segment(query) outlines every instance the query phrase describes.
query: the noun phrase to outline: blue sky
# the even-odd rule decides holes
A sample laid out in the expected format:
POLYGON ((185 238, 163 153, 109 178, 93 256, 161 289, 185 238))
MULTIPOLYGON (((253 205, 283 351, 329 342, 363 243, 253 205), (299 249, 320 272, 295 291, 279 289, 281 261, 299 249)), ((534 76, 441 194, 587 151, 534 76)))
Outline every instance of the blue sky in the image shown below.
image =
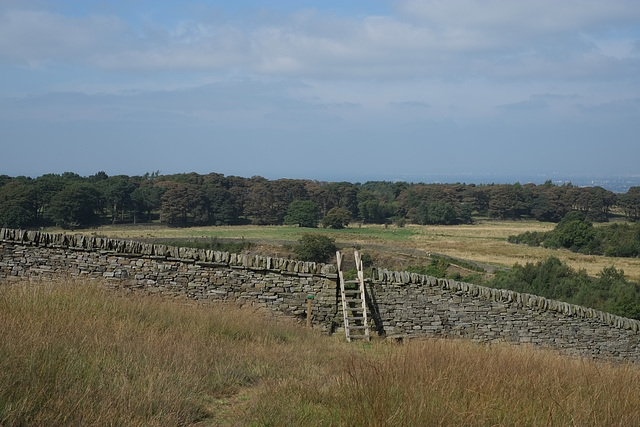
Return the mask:
POLYGON ((428 176, 502 175, 521 176, 587 174, 610 175, 640 174, 640 4, 635 0, 500 0, 296 1, 2 0, 0 6, 0 174, 33 176, 71 171, 87 176, 103 170, 109 175, 146 173, 215 172, 231 175, 362 181, 373 179, 419 181, 428 176))

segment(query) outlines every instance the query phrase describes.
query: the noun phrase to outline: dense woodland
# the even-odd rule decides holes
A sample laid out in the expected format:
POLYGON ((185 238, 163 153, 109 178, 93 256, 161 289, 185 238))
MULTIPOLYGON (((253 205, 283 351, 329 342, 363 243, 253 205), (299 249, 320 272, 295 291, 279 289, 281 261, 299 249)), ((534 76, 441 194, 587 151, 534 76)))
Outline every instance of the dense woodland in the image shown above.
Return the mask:
POLYGON ((529 219, 558 222, 568 213, 574 211, 582 212, 589 221, 600 222, 608 221, 614 215, 622 215, 633 221, 640 219, 640 187, 631 187, 626 194, 617 194, 600 187, 578 187, 571 184, 555 185, 549 181, 541 185, 529 184, 434 184, 376 181, 363 183, 328 182, 294 179, 269 180, 259 176, 248 178, 213 173, 202 175, 196 173, 165 175, 150 173, 140 176, 109 176, 102 171, 86 178, 71 172, 60 174, 47 174, 37 178, 0 176, 0 227, 26 228, 56 225, 70 229, 106 223, 133 223, 157 221, 173 226, 246 224, 296 224, 313 227, 320 225, 339 228, 353 221, 372 223, 462 224, 471 223, 474 216, 504 219, 529 219))

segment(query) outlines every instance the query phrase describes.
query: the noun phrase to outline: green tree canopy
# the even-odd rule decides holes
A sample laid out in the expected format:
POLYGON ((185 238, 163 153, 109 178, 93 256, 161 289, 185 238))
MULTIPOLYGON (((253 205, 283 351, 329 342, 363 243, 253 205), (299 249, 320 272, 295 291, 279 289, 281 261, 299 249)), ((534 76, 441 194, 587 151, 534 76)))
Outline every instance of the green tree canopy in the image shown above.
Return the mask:
POLYGON ((348 209, 338 207, 334 207, 330 209, 322 220, 323 227, 327 228, 340 229, 346 227, 349 223, 351 219, 352 215, 348 209))
POLYGON ((137 216, 146 212, 147 221, 151 221, 151 212, 160 209, 162 202, 162 195, 166 189, 162 187, 157 186, 150 182, 145 181, 131 193, 131 201, 133 205, 134 223, 137 222, 137 216))
POLYGON ((196 223, 201 223, 206 222, 206 200, 200 186, 194 184, 182 182, 165 182, 167 189, 163 194, 161 198, 162 202, 160 215, 161 221, 169 225, 186 226, 189 221, 196 223))
POLYGON ((419 205, 416 212, 416 221, 420 224, 453 225, 459 223, 459 220, 456 212, 453 206, 446 202, 441 201, 437 201, 432 203, 428 203, 424 202, 419 205))
POLYGON ((595 238, 595 234, 592 222, 586 221, 584 213, 580 212, 570 212, 563 218, 549 235, 549 239, 545 241, 545 245, 551 247, 561 247, 575 250, 576 251, 587 251, 591 244, 595 238))
POLYGON ((220 186, 204 186, 204 193, 207 201, 208 211, 208 223, 216 225, 226 225, 235 223, 238 217, 238 213, 233 195, 228 189, 220 186))
POLYGON ((318 206, 315 202, 308 200, 296 200, 291 202, 287 210, 287 213, 284 219, 284 224, 289 225, 298 225, 302 227, 316 228, 318 224, 318 206))
POLYGON ((620 206, 623 208, 627 216, 633 220, 640 220, 640 187, 635 186, 629 188, 626 194, 623 194, 618 197, 620 206))
POLYGON ((35 186, 28 181, 14 180, 0 187, 0 226, 12 228, 23 228, 32 224, 36 218, 37 214, 37 208, 35 192, 35 186))
POLYGON ((132 203, 132 194, 137 188, 136 184, 127 176, 120 175, 106 178, 101 176, 97 185, 101 189, 103 199, 111 212, 112 220, 112 224, 115 224, 119 214, 123 216, 124 207, 130 207, 132 203))
POLYGON ((64 228, 74 228, 81 227, 96 223, 99 219, 98 212, 100 204, 100 192, 91 184, 81 182, 77 182, 69 185, 55 195, 51 202, 51 216, 58 225, 64 228))

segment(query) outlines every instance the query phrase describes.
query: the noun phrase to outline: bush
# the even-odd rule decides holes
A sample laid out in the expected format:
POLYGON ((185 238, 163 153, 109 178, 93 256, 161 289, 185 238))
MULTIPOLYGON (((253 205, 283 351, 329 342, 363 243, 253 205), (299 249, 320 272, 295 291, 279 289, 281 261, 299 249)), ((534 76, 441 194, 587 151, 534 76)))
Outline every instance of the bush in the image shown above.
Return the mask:
POLYGON ((326 236, 315 234, 304 234, 299 240, 297 245, 294 248, 294 252, 298 255, 301 260, 324 263, 329 261, 335 254, 337 250, 335 240, 326 236))
POLYGON ((361 256, 362 263, 364 268, 371 267, 373 264, 373 259, 370 254, 366 253, 362 253, 361 256))
POLYGON ((446 260, 438 257, 434 257, 428 266, 411 266, 407 267, 406 271, 413 273, 441 278, 447 277, 447 269, 450 263, 446 260))
POLYGON ((519 235, 512 235, 508 237, 508 242, 516 244, 526 244, 530 246, 540 246, 545 238, 546 234, 547 233, 535 231, 533 232, 528 231, 519 235))
POLYGON ((576 220, 564 221, 563 219, 554 230, 553 237, 549 242, 549 246, 554 247, 563 247, 577 252, 586 247, 594 240, 595 234, 592 223, 586 221, 576 220))
POLYGON ((406 223, 406 218, 402 217, 398 217, 393 220, 394 226, 395 224, 398 228, 402 228, 405 227, 406 223))
MULTIPOLYGON (((344 280, 356 280, 358 276, 357 275, 357 270, 355 269, 350 269, 343 272, 343 276, 344 280)), ((345 288, 356 288, 353 286, 349 286, 354 284, 345 284, 345 288)))
POLYGON ((483 273, 471 273, 471 274, 464 276, 461 280, 462 282, 471 283, 478 285, 484 285, 486 281, 483 273))
POLYGON ((598 278, 589 277, 584 270, 575 271, 556 257, 551 257, 536 264, 528 263, 523 266, 516 263, 509 271, 499 271, 494 278, 487 282, 485 286, 501 289, 508 289, 518 292, 530 293, 548 298, 567 302, 609 312, 617 315, 640 320, 640 284, 630 282, 625 278, 623 270, 618 270, 613 267, 604 268, 598 278))

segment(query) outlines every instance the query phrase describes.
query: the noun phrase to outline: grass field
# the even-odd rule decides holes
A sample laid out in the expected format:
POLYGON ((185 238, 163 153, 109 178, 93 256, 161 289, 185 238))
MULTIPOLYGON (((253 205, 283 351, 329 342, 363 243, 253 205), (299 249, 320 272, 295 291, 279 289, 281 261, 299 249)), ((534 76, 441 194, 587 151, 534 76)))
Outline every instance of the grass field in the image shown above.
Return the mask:
MULTIPOLYGON (((425 259, 411 255, 411 250, 440 253, 462 259, 500 267, 509 267, 517 263, 537 262, 554 255, 575 269, 585 269, 588 274, 595 276, 605 267, 614 266, 618 269, 623 269, 628 279, 640 282, 640 258, 618 258, 578 254, 565 250, 555 250, 507 243, 507 237, 529 231, 550 231, 556 224, 531 221, 480 221, 472 225, 444 226, 428 226, 408 225, 402 228, 391 226, 353 224, 344 230, 310 229, 286 226, 235 226, 176 228, 153 226, 107 226, 85 231, 82 233, 133 239, 218 238, 245 239, 249 241, 272 242, 279 244, 286 242, 295 243, 304 232, 322 233, 334 237, 340 246, 351 246, 374 247, 379 268, 403 268, 407 265, 425 263, 425 259)), ((283 252, 272 246, 265 248, 278 256, 283 252)))
POLYGON ((640 426, 640 367, 626 364, 611 364, 561 356, 553 352, 506 344, 480 345, 465 341, 433 339, 407 342, 401 345, 385 341, 358 344, 346 343, 342 337, 321 335, 317 331, 258 312, 221 305, 205 305, 105 290, 104 284, 71 280, 45 283, 13 282, 0 284, 0 426, 44 425, 211 426, 273 425, 396 426, 430 425, 453 426, 543 426, 640 426))

